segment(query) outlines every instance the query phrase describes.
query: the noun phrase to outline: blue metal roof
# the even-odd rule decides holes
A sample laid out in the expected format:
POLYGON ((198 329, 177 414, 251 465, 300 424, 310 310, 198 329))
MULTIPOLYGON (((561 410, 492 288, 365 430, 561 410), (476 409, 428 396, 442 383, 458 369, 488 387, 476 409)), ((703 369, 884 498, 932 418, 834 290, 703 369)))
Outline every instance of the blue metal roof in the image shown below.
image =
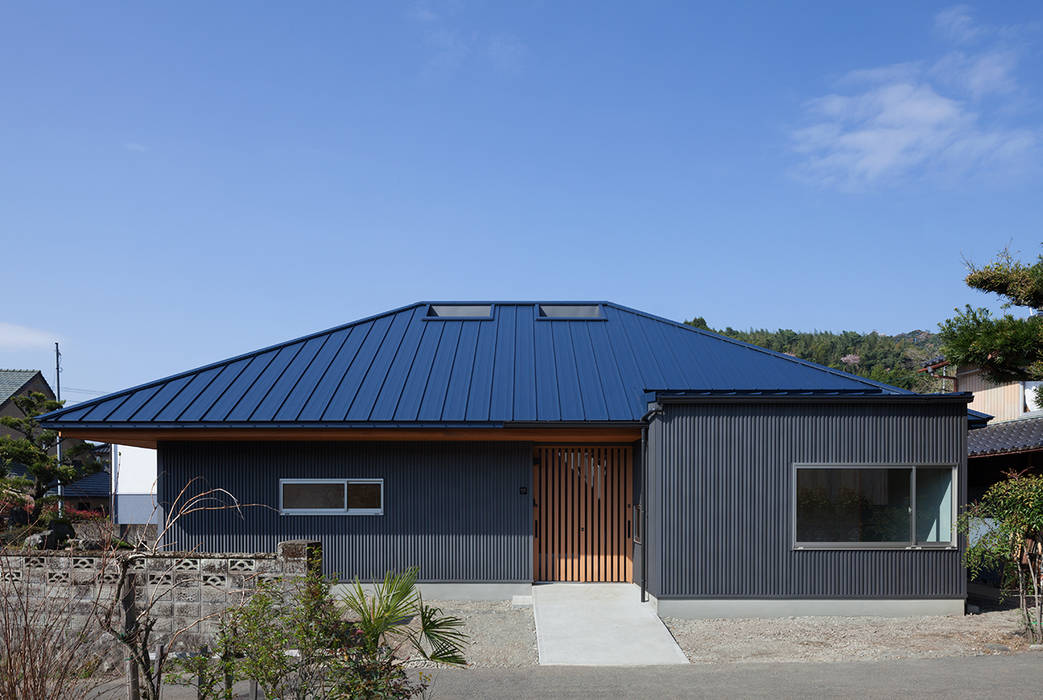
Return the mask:
POLYGON ((854 395, 909 394, 902 390, 608 302, 422 302, 121 391, 48 414, 43 420, 49 427, 257 427, 308 426, 316 427, 500 425, 513 422, 634 422, 646 412, 649 391, 693 391, 742 394, 785 393, 854 395), (470 318, 430 316, 430 305, 491 305, 491 315, 470 318), (548 317, 540 305, 598 306, 588 317, 548 317))

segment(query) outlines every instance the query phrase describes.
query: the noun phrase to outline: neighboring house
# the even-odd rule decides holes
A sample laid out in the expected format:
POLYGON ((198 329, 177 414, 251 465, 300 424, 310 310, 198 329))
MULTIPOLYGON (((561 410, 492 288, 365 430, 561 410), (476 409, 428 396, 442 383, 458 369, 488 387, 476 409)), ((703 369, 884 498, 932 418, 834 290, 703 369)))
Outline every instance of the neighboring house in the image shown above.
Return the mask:
POLYGON ((114 523, 124 525, 159 524, 162 520, 162 511, 156 498, 157 460, 156 449, 114 444, 111 446, 113 510, 112 514, 114 523))
POLYGON ((955 372, 942 356, 926 362, 922 371, 938 377, 943 382, 952 382, 961 391, 973 394, 969 409, 988 414, 988 425, 972 421, 968 439, 968 500, 975 501, 993 484, 1003 479, 1005 473, 1011 470, 1029 470, 1043 474, 1043 407, 1037 402, 1035 389, 1042 383, 1037 381, 1015 381, 999 383, 986 380, 977 367, 961 367, 955 372))
POLYGON ((169 535, 180 547, 219 551, 273 550, 280 540, 310 538, 323 541, 325 572, 374 581, 388 570, 416 565, 432 597, 510 597, 541 581, 625 581, 647 588, 664 616, 963 613, 967 586, 953 519, 965 493, 968 394, 918 395, 607 302, 421 302, 142 385, 51 413, 44 422, 69 436, 157 449, 160 499, 168 508, 184 486, 228 489, 246 508, 199 512, 179 521, 169 535))
MULTIPOLYGON (((23 417, 22 412, 12 400, 17 396, 33 392, 41 393, 53 400, 56 396, 40 370, 8 370, 0 369, 0 416, 23 417)), ((72 507, 83 510, 99 510, 108 513, 111 498, 110 475, 106 468, 99 472, 88 476, 64 488, 66 502, 72 507)), ((20 434, 0 424, 0 434, 15 438, 24 437, 20 434)), ((16 465, 10 470, 13 475, 22 476, 26 474, 24 466, 16 465)), ((104 463, 108 462, 107 450, 96 455, 104 463)), ((64 441, 64 445, 71 445, 78 441, 64 441)), ((56 487, 51 493, 57 493, 56 487)))
MULTIPOLYGON (((12 399, 17 396, 32 392, 44 393, 49 399, 54 399, 54 393, 39 370, 18 370, 0 369, 0 416, 22 417, 22 413, 12 399)), ((4 435, 14 438, 20 438, 22 435, 0 424, 0 435, 4 435)))

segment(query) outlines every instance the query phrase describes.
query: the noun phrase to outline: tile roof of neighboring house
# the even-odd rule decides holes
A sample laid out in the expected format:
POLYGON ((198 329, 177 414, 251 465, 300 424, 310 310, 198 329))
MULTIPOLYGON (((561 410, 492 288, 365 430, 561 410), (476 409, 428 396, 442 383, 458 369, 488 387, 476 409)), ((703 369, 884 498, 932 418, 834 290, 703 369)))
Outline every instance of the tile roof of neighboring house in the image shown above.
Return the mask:
POLYGON ((968 455, 979 456, 1036 450, 1043 450, 1043 415, 1016 419, 969 431, 968 436, 968 455))
POLYGON ((44 419, 49 427, 88 428, 183 427, 381 427, 491 425, 513 422, 634 422, 644 414, 652 392, 696 391, 722 395, 907 396, 913 393, 608 302, 420 302, 398 309, 168 377, 53 412, 44 419))
POLYGON ((35 375, 39 374, 39 370, 24 370, 0 369, 0 404, 17 394, 35 375))
POLYGON ((93 474, 88 475, 64 487, 63 492, 65 498, 103 498, 111 496, 111 474, 106 471, 100 471, 93 474))
MULTIPOLYGON (((103 498, 111 495, 111 477, 110 472, 104 470, 88 475, 64 487, 63 492, 66 498, 103 498)), ((22 464, 12 464, 9 472, 13 476, 23 477, 27 475, 27 470, 22 464)), ((48 493, 52 495, 57 493, 57 482, 53 483, 48 493)))

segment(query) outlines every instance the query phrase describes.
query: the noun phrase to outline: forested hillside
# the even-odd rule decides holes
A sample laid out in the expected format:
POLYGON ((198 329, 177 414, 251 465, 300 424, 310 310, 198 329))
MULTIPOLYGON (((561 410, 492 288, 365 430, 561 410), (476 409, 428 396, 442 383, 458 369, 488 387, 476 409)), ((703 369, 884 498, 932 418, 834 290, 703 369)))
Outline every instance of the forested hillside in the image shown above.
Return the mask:
POLYGON ((787 329, 773 330, 759 329, 744 331, 729 327, 722 329, 709 328, 702 316, 686 322, 692 326, 709 330, 746 342, 793 355, 799 358, 911 390, 924 392, 939 391, 939 381, 917 373, 924 360, 937 356, 941 353, 939 340, 936 334, 925 331, 914 331, 892 336, 875 333, 864 334, 852 331, 834 332, 800 332, 787 329))

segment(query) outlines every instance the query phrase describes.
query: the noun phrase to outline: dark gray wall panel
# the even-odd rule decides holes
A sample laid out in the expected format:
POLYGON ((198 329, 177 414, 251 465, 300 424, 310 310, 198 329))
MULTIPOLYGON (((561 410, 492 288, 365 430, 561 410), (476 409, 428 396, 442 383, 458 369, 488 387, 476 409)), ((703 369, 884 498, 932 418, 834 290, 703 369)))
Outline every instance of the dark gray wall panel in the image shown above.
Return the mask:
POLYGON ((792 465, 801 462, 958 464, 958 502, 966 502, 966 408, 955 402, 901 404, 667 404, 650 428, 649 591, 661 597, 734 598, 964 598, 967 583, 958 550, 794 550, 791 543, 792 465))
POLYGON ((325 573, 370 580, 383 577, 384 571, 418 564, 422 581, 530 581, 532 576, 531 495, 521 495, 518 487, 531 487, 532 455, 529 445, 494 443, 215 443, 162 443, 159 448, 159 496, 166 505, 174 500, 179 490, 194 477, 203 478, 193 486, 198 492, 208 487, 224 487, 243 503, 265 504, 244 508, 241 518, 232 511, 197 513, 178 523, 169 539, 177 548, 240 552, 273 551, 280 540, 307 538, 323 541, 325 573), (354 478, 384 478, 384 516, 282 516, 277 511, 279 478, 354 478))

